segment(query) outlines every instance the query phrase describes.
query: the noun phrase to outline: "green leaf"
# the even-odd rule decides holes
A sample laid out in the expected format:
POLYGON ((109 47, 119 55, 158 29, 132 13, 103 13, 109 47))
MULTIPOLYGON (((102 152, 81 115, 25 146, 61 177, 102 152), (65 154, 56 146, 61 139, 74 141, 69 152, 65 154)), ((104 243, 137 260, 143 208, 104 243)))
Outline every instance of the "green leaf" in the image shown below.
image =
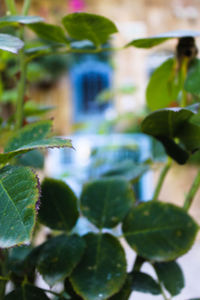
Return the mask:
POLYGON ((35 222, 36 212, 36 203, 39 198, 38 181, 35 174, 28 168, 24 167, 13 167, 9 166, 0 170, 0 195, 1 193, 0 202, 0 247, 2 248, 11 247, 15 245, 28 242, 30 239, 35 222))
POLYGON ((150 202, 144 203, 133 209, 125 219, 123 225, 124 236, 131 247, 141 256, 148 259, 156 261, 166 261, 173 260, 187 252, 193 244, 198 230, 198 226, 195 222, 183 209, 171 204, 156 202, 150 202))
POLYGON ((56 25, 44 23, 43 22, 39 22, 37 23, 28 25, 29 28, 36 33, 39 38, 52 42, 60 43, 64 44, 68 44, 68 39, 67 39, 63 29, 62 28, 62 27, 56 25))
POLYGON ((51 138, 47 139, 44 139, 36 141, 33 142, 20 147, 20 148, 17 149, 10 152, 2 153, 0 153, 0 163, 4 164, 6 163, 13 158, 18 155, 21 155, 28 152, 33 150, 38 149, 55 148, 69 147, 72 148, 72 145, 70 140, 66 140, 59 138, 51 138))
POLYGON ((126 262, 124 250, 116 238, 109 234, 89 234, 85 236, 85 239, 87 246, 85 253, 81 261, 72 274, 70 278, 73 287, 78 294, 85 299, 90 300, 99 300, 106 299, 119 291, 123 284, 125 280, 126 274, 126 262))
POLYGON ((64 26, 68 32, 69 36, 73 38, 79 40, 89 40, 93 42, 96 46, 98 46, 107 42, 111 34, 118 32, 118 31, 114 23, 108 19, 102 16, 86 13, 74 13, 68 15, 64 17, 62 21, 64 26))
POLYGON ((159 285, 151 276, 147 274, 142 272, 135 271, 131 273, 132 281, 132 291, 136 291, 144 293, 149 293, 154 295, 158 295, 161 294, 161 290, 159 285))
POLYGON ((152 110, 154 110, 167 107, 172 102, 177 100, 178 95, 181 89, 181 82, 176 73, 175 64, 176 63, 174 58, 170 58, 155 70, 150 79, 146 90, 146 95, 147 103, 148 107, 152 110))
POLYGON ((132 182, 133 183, 137 182, 142 175, 149 170, 149 165, 145 163, 136 163, 131 160, 126 160, 119 163, 117 163, 109 170, 101 175, 104 177, 112 176, 113 177, 122 177, 127 180, 132 182))
POLYGON ((178 163, 183 164, 188 160, 191 149, 192 151, 199 147, 198 142, 199 137, 198 130, 195 126, 196 130, 192 132, 193 136, 190 135, 192 124, 189 123, 190 119, 198 112, 199 108, 199 103, 185 108, 169 108, 156 111, 150 114, 143 120, 142 125, 142 131, 147 134, 151 135, 160 141, 163 145, 168 155, 175 159, 178 163), (179 138, 180 144, 178 144, 175 138, 179 138), (184 150, 183 145, 186 145, 184 150))
POLYGON ((5 295, 5 300, 42 300, 49 300, 49 299, 43 291, 43 290, 34 286, 28 285, 24 285, 24 286, 13 291, 6 296, 5 295))
POLYGON ((186 108, 168 108, 160 110, 151 113, 143 120, 142 125, 142 131, 147 134, 154 136, 154 137, 159 136, 163 136, 171 138, 175 137, 177 133, 182 126, 194 113, 190 110, 186 108))
POLYGON ((125 282, 120 291, 116 294, 110 298, 108 299, 111 300, 129 300, 130 295, 132 291, 132 279, 130 275, 128 274, 125 282))
POLYGON ((150 38, 146 38, 138 39, 134 40, 128 43, 125 47, 128 47, 133 46, 137 48, 151 48, 160 44, 161 44, 169 39, 170 38, 164 38, 148 37, 150 38))
POLYGON ((135 200, 131 184, 122 178, 108 178, 104 179, 100 179, 92 181, 86 184, 83 189, 80 200, 81 204, 81 210, 84 216, 85 216, 94 224, 99 228, 113 228, 122 221, 132 206, 135 200))
POLYGON ((31 117, 35 116, 37 117, 45 114, 49 112, 54 109, 56 108, 53 106, 43 106, 39 105, 32 101, 29 101, 25 104, 24 109, 24 115, 27 117, 31 117))
POLYGON ((194 152, 200 149, 200 126, 195 125, 188 122, 189 123, 184 124, 182 128, 177 135, 177 136, 189 151, 194 152))
POLYGON ((26 272, 26 267, 24 263, 26 258, 31 251, 33 249, 29 246, 21 246, 19 247, 15 247, 10 249, 9 251, 9 255, 7 261, 7 267, 10 273, 11 272, 17 274, 17 276, 23 277, 26 272))
POLYGON ((77 205, 77 198, 73 192, 67 184, 62 181, 48 178, 43 181, 41 188, 42 190, 41 205, 38 216, 41 223, 53 229, 58 230, 62 230, 71 231, 75 224, 79 216, 77 205))
POLYGON ((43 243, 38 246, 33 248, 28 254, 25 258, 24 261, 24 267, 26 271, 30 272, 31 270, 35 270, 36 267, 40 256, 40 254, 45 244, 46 243, 43 243))
POLYGON ((45 281, 51 286, 55 285, 58 282, 69 276, 73 270, 79 262, 84 252, 85 244, 83 239, 76 235, 66 236, 67 235, 62 235, 51 239, 46 242, 40 254, 37 267, 39 271, 42 275, 45 281))
POLYGON ((177 31, 172 31, 164 33, 158 35, 145 38, 139 39, 134 40, 127 44, 126 47, 133 46, 139 48, 150 48, 158 45, 170 39, 178 38, 191 37, 196 37, 200 36, 200 32, 196 31, 188 30, 175 30, 177 31))
POLYGON ((186 80, 184 86, 185 90, 190 93, 193 94, 199 95, 200 93, 200 61, 199 59, 195 59, 190 66, 189 70, 187 74, 186 80))
POLYGON ((41 121, 31 124, 26 125, 26 126, 19 130, 15 132, 14 133, 11 137, 9 141, 8 141, 4 150, 4 152, 8 152, 16 150, 24 146, 25 145, 32 143, 36 141, 41 140, 47 137, 47 135, 51 132, 52 128, 52 120, 44 120, 46 121, 41 121))
POLYGON ((188 160, 190 155, 189 155, 188 151, 185 150, 172 139, 171 139, 167 137, 159 136, 161 137, 156 137, 163 145, 165 149, 167 155, 174 159, 177 163, 181 164, 181 165, 186 163, 188 160))
POLYGON ((47 120, 45 121, 40 121, 36 123, 30 124, 24 127, 13 134, 7 143, 5 147, 4 153, 0 153, 0 163, 4 164, 14 157, 25 153, 32 150, 39 149, 44 149, 49 147, 51 148, 58 147, 56 148, 65 147, 72 147, 70 140, 66 140, 58 138, 51 138, 45 139, 51 130, 52 126, 52 120, 47 120))
POLYGON ((14 16, 9 16, 1 17, 0 20, 0 28, 7 26, 17 26, 19 24, 23 24, 23 25, 36 23, 38 22, 42 22, 43 20, 44 19, 38 16, 16 16, 12 15, 14 16))
POLYGON ((172 296, 175 296, 179 294, 184 287, 184 279, 182 271, 180 267, 175 261, 170 261, 172 262, 160 263, 156 263, 152 266, 154 267, 160 282, 162 282, 164 286, 169 292, 172 296))
POLYGON ((44 155, 38 150, 33 150, 24 154, 18 158, 16 158, 16 164, 18 165, 27 166, 39 169, 43 169, 44 165, 44 155))
POLYGON ((24 43, 18 38, 14 36, 6 34, 1 34, 0 32, 0 49, 3 50, 14 53, 18 53, 18 52, 24 45, 24 43))

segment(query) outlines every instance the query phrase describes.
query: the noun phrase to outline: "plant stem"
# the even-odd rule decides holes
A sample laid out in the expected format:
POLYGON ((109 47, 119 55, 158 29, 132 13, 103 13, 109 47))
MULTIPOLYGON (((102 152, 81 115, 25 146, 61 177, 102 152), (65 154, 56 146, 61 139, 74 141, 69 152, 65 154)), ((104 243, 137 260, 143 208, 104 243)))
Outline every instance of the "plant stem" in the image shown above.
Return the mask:
POLYGON ((137 255, 135 259, 133 270, 133 272, 136 271, 140 271, 140 270, 142 266, 145 261, 145 259, 141 257, 138 255, 137 255))
POLYGON ((28 14, 31 3, 31 0, 25 0, 24 3, 22 11, 22 14, 25 16, 28 14))
POLYGON ((160 175, 157 185, 155 189, 152 201, 157 201, 164 181, 167 174, 171 166, 172 162, 172 161, 169 157, 168 160, 164 167, 163 168, 160 175))
POLYGON ((158 278, 158 283, 160 287, 161 293, 163 297, 164 300, 170 300, 166 295, 162 285, 159 279, 158 278))
POLYGON ((7 8, 8 11, 10 15, 16 15, 17 13, 16 6, 15 5, 15 1, 13 0, 5 0, 5 1, 7 8))
POLYGON ((6 273, 6 263, 7 257, 8 255, 7 250, 2 250, 1 248, 0 252, 1 250, 0 265, 0 275, 1 273, 0 280, 0 299, 4 299, 5 294, 6 284, 9 279, 5 277, 6 273))
MULTIPOLYGON (((20 76, 20 80, 18 86, 18 95, 16 111, 16 129, 17 129, 21 128, 23 124, 24 112, 24 99, 26 88, 26 82, 27 64, 24 49, 25 48, 22 48, 19 53, 19 58, 20 76)), ((22 13, 23 15, 27 15, 28 13, 31 2, 31 0, 24 0, 24 3, 22 13)), ((22 41, 24 41, 24 32, 25 30, 23 26, 20 30, 20 36, 19 36, 22 41)))
POLYGON ((38 52, 34 54, 29 56, 26 60, 27 63, 32 61, 33 59, 44 56, 57 55, 62 55, 74 53, 81 54, 95 54, 103 52, 114 52, 122 50, 124 48, 104 48, 86 49, 81 49, 70 48, 60 51, 54 50, 56 51, 51 51, 47 52, 43 51, 39 52, 38 50, 38 52))
POLYGON ((0 276, 0 281, 9 281, 10 279, 8 277, 0 276))
MULTIPOLYGON (((20 74, 20 78, 18 86, 18 94, 16 112, 16 129, 18 129, 22 127, 24 115, 24 100, 26 84, 26 77, 27 65, 25 59, 24 49, 22 48, 19 53, 19 60, 20 74)), ((21 28, 20 33, 20 39, 23 40, 24 40, 24 28, 21 28)))
POLYGON ((197 174, 189 191, 186 197, 183 208, 187 211, 188 211, 191 206, 191 205, 196 194, 200 186, 200 169, 197 174))

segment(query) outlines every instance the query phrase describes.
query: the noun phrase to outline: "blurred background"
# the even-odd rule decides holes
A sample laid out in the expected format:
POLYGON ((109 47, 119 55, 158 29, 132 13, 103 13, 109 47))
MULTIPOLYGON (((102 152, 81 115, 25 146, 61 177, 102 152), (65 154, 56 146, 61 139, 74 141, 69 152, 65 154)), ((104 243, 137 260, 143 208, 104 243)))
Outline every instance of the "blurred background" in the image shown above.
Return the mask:
MULTIPOLYGON (((127 169, 133 163, 145 162, 152 159, 157 163, 142 178, 134 187, 138 200, 145 201, 150 199, 163 162, 166 158, 162 146, 140 132, 140 126, 141 122, 148 111, 145 100, 145 91, 148 79, 156 67, 173 55, 177 41, 175 39, 149 50, 130 48, 97 54, 85 54, 53 55, 35 59, 29 66, 28 73, 30 102, 27 102, 27 111, 34 109, 31 103, 32 99, 39 105, 49 107, 48 117, 54 118, 54 129, 57 135, 70 136, 76 150, 49 150, 45 164, 45 175, 64 179, 79 195, 83 183, 91 178, 96 178, 110 171, 113 165, 117 165, 122 170, 127 169)), ((70 12, 83 11, 102 15, 109 18, 117 25, 119 33, 114 36, 107 46, 119 49, 132 40, 137 38, 149 36, 172 30, 183 29, 198 30, 200 26, 200 0, 194 0, 56 0, 33 0, 30 15, 41 15, 48 23, 59 24, 61 18, 70 12)), ((188 190, 196 174, 200 159, 198 156, 185 167, 174 164, 168 175, 160 196, 162 200, 182 205, 184 195, 188 190)), ((199 255, 200 243, 198 242, 192 252, 180 259, 186 274, 186 287, 182 295, 173 298, 179 300, 198 296, 200 292, 198 283, 200 264, 194 262, 199 255)), ((1 103, 1 112, 4 118, 8 119, 13 109, 13 104, 16 98, 12 80, 8 80, 7 85, 7 91, 1 103)), ((198 222, 200 218, 200 193, 198 193, 190 212, 198 222)), ((3 75, 5 79, 15 73, 15 62, 6 57, 9 62, 3 75)), ((159 297, 144 296, 137 293, 133 299, 159 299, 159 297)), ((0 0, 0 14, 2 17, 5 13, 4 1, 0 0)), ((84 41, 76 47, 87 47, 88 43, 84 41)), ((200 47, 200 39, 197 39, 197 47, 200 47)), ((20 7, 22 1, 16 1, 20 7)))

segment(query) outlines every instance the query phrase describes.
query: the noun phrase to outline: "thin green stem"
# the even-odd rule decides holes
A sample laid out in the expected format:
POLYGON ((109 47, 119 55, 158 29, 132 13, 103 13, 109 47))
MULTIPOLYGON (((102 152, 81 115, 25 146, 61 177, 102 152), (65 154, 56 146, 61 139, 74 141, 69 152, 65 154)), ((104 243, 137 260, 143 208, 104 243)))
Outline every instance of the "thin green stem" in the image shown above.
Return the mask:
POLYGON ((10 278, 2 276, 0 276, 0 281, 9 281, 10 279, 10 278))
POLYGON ((154 193, 152 201, 157 201, 164 181, 169 170, 172 164, 172 161, 169 157, 168 160, 166 164, 165 165, 162 170, 156 187, 154 193))
POLYGON ((7 272, 6 271, 6 263, 7 257, 8 255, 7 250, 1 250, 0 265, 0 275, 1 273, 0 280, 0 299, 4 299, 6 286, 8 280, 9 280, 6 276, 7 272))
POLYGON ((200 169, 197 174, 189 191, 185 199, 184 205, 183 207, 187 212, 191 206, 195 196, 200 186, 200 169))
POLYGON ((25 0, 24 3, 22 11, 22 13, 24 16, 28 15, 29 9, 31 4, 31 0, 25 0))
MULTIPOLYGON (((18 129, 22 127, 24 115, 24 100, 26 85, 26 80, 27 64, 25 60, 25 56, 24 49, 21 49, 19 53, 19 59, 20 75, 20 79, 18 85, 18 94, 16 112, 16 129, 18 129)), ((20 32, 20 36, 21 40, 24 40, 24 28, 21 28, 20 32)))
POLYGON ((123 48, 104 48, 86 49, 77 49, 69 48, 62 51, 51 51, 47 52, 43 51, 35 53, 26 58, 26 63, 28 63, 37 58, 44 56, 57 55, 74 54, 97 54, 103 52, 110 52, 115 51, 119 51, 123 48))
POLYGON ((142 266, 145 261, 145 259, 141 257, 138 255, 137 255, 135 259, 134 265, 133 268, 133 272, 137 271, 141 271, 140 270, 142 266))
POLYGON ((162 285, 159 279, 158 278, 158 283, 160 287, 161 293, 163 297, 164 300, 171 300, 171 298, 168 298, 166 295, 162 285))
POLYGON ((9 15, 16 15, 17 14, 17 10, 15 5, 15 1, 13 0, 5 0, 5 1, 9 15))

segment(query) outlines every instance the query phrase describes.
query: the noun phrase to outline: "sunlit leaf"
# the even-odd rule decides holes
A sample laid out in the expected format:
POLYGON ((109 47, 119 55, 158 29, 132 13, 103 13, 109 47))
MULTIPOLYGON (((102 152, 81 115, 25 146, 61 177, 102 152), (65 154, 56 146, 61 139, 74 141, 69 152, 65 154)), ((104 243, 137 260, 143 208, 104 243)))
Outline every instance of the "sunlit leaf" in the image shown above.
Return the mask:
POLYGON ((98 46, 107 42, 110 36, 118 31, 114 23, 110 20, 102 16, 86 13, 75 13, 67 15, 63 19, 63 24, 67 31, 70 36, 71 37, 78 40, 89 40, 93 42, 96 46, 98 46))
POLYGON ((0 49, 4 50, 9 52, 16 53, 24 46, 24 43, 18 38, 14 36, 6 34, 1 34, 0 32, 0 49))
POLYGON ((200 61, 199 59, 195 59, 190 66, 189 71, 188 71, 184 87, 187 92, 198 95, 200 94, 200 61))
POLYGON ((0 170, 0 195, 1 193, 0 202, 0 247, 3 248, 10 247, 17 244, 26 243, 30 240, 34 224, 35 224, 36 210, 36 204, 39 199, 38 181, 35 174, 28 168, 24 167, 13 167, 9 166, 0 170))
POLYGON ((65 44, 68 43, 68 39, 67 39, 63 29, 62 28, 62 27, 56 25, 55 25, 41 22, 37 23, 29 25, 29 28, 36 33, 39 38, 52 42, 61 43, 65 44))
POLYGON ((10 26, 17 26, 19 24, 23 24, 23 25, 36 23, 38 22, 42 22, 43 20, 44 19, 38 16, 18 16, 10 15, 12 16, 8 16, 2 17, 0 19, 0 29, 1 27, 10 26))
POLYGON ((191 37, 196 37, 200 36, 200 32, 199 31, 185 30, 175 30, 177 31, 172 31, 164 33, 162 33, 158 35, 145 38, 137 39, 134 40, 129 43, 128 43, 126 47, 133 46, 139 48, 150 48, 158 45, 170 39, 178 38, 191 37))
POLYGON ((180 78, 176 72, 175 63, 175 59, 171 58, 166 61, 154 71, 149 81, 146 91, 146 98, 148 107, 152 110, 155 110, 169 106, 169 104, 177 100, 178 95, 181 89, 181 83, 180 78))

